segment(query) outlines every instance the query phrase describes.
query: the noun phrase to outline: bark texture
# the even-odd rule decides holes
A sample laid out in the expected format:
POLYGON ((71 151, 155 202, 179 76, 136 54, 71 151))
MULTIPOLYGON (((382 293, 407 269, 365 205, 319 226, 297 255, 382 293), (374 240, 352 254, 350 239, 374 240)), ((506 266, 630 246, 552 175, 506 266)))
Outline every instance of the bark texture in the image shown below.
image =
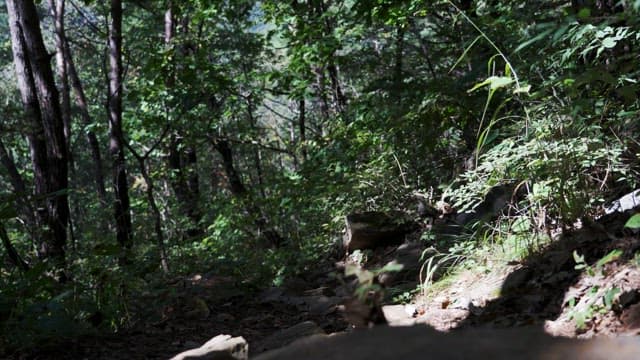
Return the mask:
POLYGON ((38 252, 40 257, 53 259, 57 266, 64 266, 67 225, 69 220, 69 210, 66 190, 68 186, 68 157, 64 133, 64 125, 60 108, 59 97, 50 63, 51 56, 47 53, 42 36, 36 6, 32 0, 14 1, 6 1, 15 67, 20 91, 25 111, 25 122, 34 174, 37 226, 39 230, 38 252))
POLYGON ((109 144, 112 166, 112 177, 114 193, 114 213, 116 224, 116 235, 118 243, 124 248, 132 248, 132 229, 125 157, 125 147, 122 126, 122 21, 122 5, 121 0, 111 0, 108 44, 109 54, 109 96, 108 107, 110 138, 109 144))

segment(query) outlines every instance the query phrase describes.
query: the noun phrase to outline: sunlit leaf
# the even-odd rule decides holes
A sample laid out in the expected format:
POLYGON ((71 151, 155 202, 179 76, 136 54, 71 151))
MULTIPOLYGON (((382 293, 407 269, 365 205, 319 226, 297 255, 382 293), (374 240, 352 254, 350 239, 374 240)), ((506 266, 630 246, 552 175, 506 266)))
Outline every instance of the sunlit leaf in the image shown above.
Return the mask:
POLYGON ((625 224, 624 227, 626 228, 635 229, 639 229, 640 227, 640 213, 639 213, 632 215, 625 224))

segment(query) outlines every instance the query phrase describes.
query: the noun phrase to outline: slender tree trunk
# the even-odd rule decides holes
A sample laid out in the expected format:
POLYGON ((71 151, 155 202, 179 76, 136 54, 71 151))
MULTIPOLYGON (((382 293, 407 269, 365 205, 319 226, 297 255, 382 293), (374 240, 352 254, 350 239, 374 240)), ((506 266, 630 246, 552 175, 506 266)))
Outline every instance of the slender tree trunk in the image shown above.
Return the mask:
MULTIPOLYGON (((38 225, 41 229, 41 235, 38 252, 40 257, 52 259, 58 268, 63 268, 65 264, 65 256, 66 232, 69 219, 69 210, 66 190, 68 186, 68 166, 63 124, 58 95, 50 63, 50 57, 46 50, 40 29, 39 18, 33 0, 6 0, 15 66, 26 117, 30 130, 27 136, 29 143, 34 171, 35 194, 38 199, 37 213, 38 225)), ((64 280, 64 275, 60 274, 60 280, 64 280)))
MULTIPOLYGON (((89 108, 85 93, 80 79, 75 67, 68 43, 65 38, 64 46, 66 61, 68 68, 68 72, 72 87, 75 94, 75 102, 79 109, 82 122, 85 128, 89 127, 93 122, 89 112, 89 108)), ((98 139, 95 133, 91 130, 85 130, 85 135, 92 157, 94 169, 94 179, 98 196, 102 204, 107 205, 107 197, 104 176, 102 156, 98 139)))
MULTIPOLYGON (((61 114, 62 118, 65 143, 65 150, 67 154, 69 169, 74 180, 75 178, 75 168, 71 146, 71 112, 70 91, 67 58, 64 54, 65 42, 66 42, 65 35, 64 19, 65 9, 65 0, 49 0, 50 9, 51 9, 54 21, 56 52, 56 65, 61 87, 60 93, 61 97, 61 114)), ((69 216, 69 233, 71 240, 73 249, 75 249, 76 240, 73 223, 73 216, 69 216)), ((72 207, 77 215, 79 212, 78 206, 73 202, 71 197, 69 202, 74 204, 72 207)))
POLYGON ((161 267, 165 274, 169 272, 168 259, 165 246, 162 228, 162 216, 154 196, 154 184, 149 174, 146 164, 149 156, 160 142, 161 142, 165 135, 163 134, 160 140, 144 155, 140 155, 130 147, 129 148, 130 153, 137 159, 140 172, 146 184, 145 192, 150 209, 151 208, 154 220, 154 230, 156 234, 156 240, 158 247, 161 267))
POLYGON ((0 162, 5 168, 9 176, 9 180, 16 195, 16 203, 19 211, 26 225, 26 229, 34 241, 37 240, 35 233, 37 221, 34 217, 35 212, 31 203, 27 200, 28 192, 23 178, 19 172, 13 158, 0 137, 0 162))
POLYGON ((299 102, 299 141, 301 149, 303 162, 307 160, 306 137, 306 120, 305 99, 301 99, 299 102))
MULTIPOLYGON (((339 80, 339 72, 334 59, 335 51, 332 51, 332 53, 328 55, 328 60, 325 64, 326 70, 328 73, 333 94, 333 98, 335 106, 338 112, 344 111, 346 104, 346 99, 342 91, 339 80)), ((332 17, 326 16, 327 10, 327 6, 323 0, 316 2, 314 9, 315 13, 316 11, 315 18, 324 18, 323 31, 322 36, 325 37, 331 36, 335 27, 332 22, 332 17)))
MULTIPOLYGON (((62 109, 65 132, 65 137, 70 160, 72 160, 72 152, 70 148, 71 131, 70 98, 70 88, 72 88, 75 94, 76 105, 78 106, 84 126, 90 126, 92 122, 88 109, 88 105, 82 84, 77 73, 66 36, 64 25, 64 18, 65 0, 49 0, 51 8, 53 9, 56 27, 56 59, 58 67, 58 72, 61 79, 62 87, 62 109)), ((92 156, 94 168, 94 177, 96 185, 96 190, 102 204, 107 204, 103 170, 102 169, 102 158, 99 144, 96 135, 88 129, 85 133, 92 156)), ((73 163, 70 161, 71 168, 73 171, 73 163)))
MULTIPOLYGON (((197 168, 197 152, 194 146, 182 143, 183 135, 178 129, 171 136, 168 152, 168 163, 173 173, 173 177, 171 184, 181 209, 186 216, 190 223, 187 227, 186 234, 189 238, 200 237, 203 233, 200 223, 202 216, 198 203, 200 197, 199 184, 199 176, 197 168)), ((170 46, 173 40, 176 27, 175 20, 175 16, 173 3, 170 3, 164 18, 164 40, 166 46, 170 46)), ((175 75, 171 72, 166 79, 167 88, 172 89, 175 85, 175 75)), ((188 56, 192 51, 186 45, 183 47, 182 56, 188 56)), ((183 31, 188 32, 188 19, 185 18, 183 24, 183 31)))
POLYGON ((109 148, 112 162, 112 176, 115 199, 114 204, 114 212, 116 223, 116 234, 118 243, 124 248, 132 248, 132 229, 125 157, 125 149, 122 125, 122 57, 121 53, 122 43, 122 5, 121 0, 111 0, 108 46, 109 50, 109 92, 108 107, 110 138, 109 148))
POLYGON ((244 203, 246 211, 252 218, 260 234, 266 241, 268 246, 273 247, 278 247, 283 243, 283 239, 276 229, 271 226, 267 218, 262 212, 259 206, 252 199, 235 167, 231 148, 227 140, 221 139, 213 139, 212 144, 222 157, 224 167, 229 183, 229 187, 232 194, 244 203))
MULTIPOLYGON (((262 155, 261 151, 258 147, 254 147, 254 161, 258 183, 260 193, 262 198, 266 198, 265 188, 264 183, 264 177, 262 167, 262 155)), ((247 98, 247 109, 249 121, 251 126, 252 130, 257 131, 257 121, 254 116, 254 111, 253 113, 254 106, 251 93, 247 98)), ((246 71, 245 73, 245 79, 246 77, 246 71)))
POLYGON ((17 251, 11 242, 2 222, 0 220, 0 240, 1 240, 9 258, 12 263, 19 268, 24 272, 28 271, 29 267, 27 263, 20 257, 17 251))
POLYGON ((418 27, 413 19, 409 19, 409 26, 411 26, 411 30, 413 34, 418 40, 421 54, 426 61, 432 78, 432 80, 436 80, 437 76, 435 70, 431 57, 430 50, 427 43, 420 33, 421 29, 418 27))
POLYGON ((404 77, 403 72, 403 65, 404 43, 404 37, 405 31, 403 25, 398 25, 396 32, 396 40, 395 59, 393 81, 393 95, 396 99, 396 104, 402 109, 402 98, 404 77))
POLYGON ((336 104, 338 111, 341 112, 345 110, 346 104, 346 99, 343 93, 340 85, 338 69, 333 60, 331 60, 327 68, 330 78, 331 84, 332 84, 334 100, 336 104))
POLYGON ((68 155, 70 168, 73 169, 73 162, 71 156, 71 151, 70 147, 71 141, 71 117, 70 94, 69 79, 67 69, 67 59, 64 55, 65 30, 64 25, 65 0, 49 0, 50 7, 53 14, 55 31, 56 56, 56 64, 61 86, 61 116, 62 116, 66 150, 68 155))
POLYGON ((327 98, 326 89, 326 81, 325 70, 324 66, 315 66, 316 84, 316 95, 320 102, 320 110, 322 114, 323 121, 326 122, 328 121, 330 116, 329 111, 329 103, 327 98))
POLYGON ((181 209, 191 222, 187 228, 186 234, 190 237, 196 237, 202 235, 202 230, 199 224, 202 216, 198 206, 199 196, 199 177, 197 173, 197 154, 195 148, 191 146, 185 146, 181 144, 181 138, 178 134, 174 133, 171 137, 169 148, 168 160, 169 166, 173 172, 173 177, 171 184, 181 209), (184 147, 184 151, 180 149, 184 147))

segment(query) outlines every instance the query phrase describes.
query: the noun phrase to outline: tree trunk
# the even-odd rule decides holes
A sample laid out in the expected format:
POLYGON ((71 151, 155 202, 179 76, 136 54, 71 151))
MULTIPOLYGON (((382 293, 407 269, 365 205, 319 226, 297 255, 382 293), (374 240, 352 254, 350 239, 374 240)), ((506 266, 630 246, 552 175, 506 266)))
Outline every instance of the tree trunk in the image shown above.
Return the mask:
MULTIPOLYGON (((334 105, 338 112, 343 112, 346 106, 346 99, 342 91, 339 80, 339 72, 334 59, 335 51, 334 49, 328 56, 325 65, 331 84, 333 95, 334 105)), ((320 1, 315 4, 314 10, 315 12, 314 18, 324 18, 322 37, 330 37, 334 31, 334 26, 332 22, 332 17, 326 16, 327 8, 324 1, 320 1)))
POLYGON ((40 29, 39 18, 33 0, 6 0, 8 13, 15 67, 29 130, 28 139, 34 171, 35 193, 38 202, 36 211, 40 237, 38 253, 40 257, 53 259, 55 265, 61 268, 65 265, 65 250, 67 225, 69 220, 69 211, 66 191, 68 186, 68 167, 63 124, 58 94, 49 60, 50 56, 46 50, 40 29))
MULTIPOLYGON (((65 145, 69 169, 74 180, 75 178, 75 167, 73 159, 73 153, 71 149, 71 114, 70 91, 68 71, 67 58, 64 54, 65 41, 65 31, 64 24, 65 4, 65 0, 48 0, 54 21, 56 52, 56 65, 59 78, 60 78, 61 112, 65 145)), ((74 250, 76 243, 73 222, 73 216, 69 216, 69 233, 74 250)), ((74 204, 73 209, 77 215, 79 211, 77 204, 74 204)), ((68 201, 71 203, 73 198, 68 201)))
MULTIPOLYGON (((257 179, 257 181, 262 198, 266 198, 266 195, 264 183, 264 178, 262 166, 262 153, 260 148, 254 147, 253 151, 254 153, 254 161, 257 179)), ((257 122, 254 115, 254 106, 252 98, 252 93, 247 98, 247 111, 249 120, 252 130, 256 132, 258 131, 257 122)), ((246 71, 245 72, 245 78, 247 78, 246 71)))
POLYGON ((116 223, 116 234, 118 243, 127 250, 132 247, 132 229, 126 167, 122 126, 122 58, 121 52, 122 44, 122 5, 121 0, 111 0, 108 44, 109 48, 109 89, 108 108, 110 139, 109 147, 112 163, 112 178, 115 198, 114 205, 114 212, 116 223))
POLYGON ((146 188, 145 191, 148 203, 153 215, 154 221, 154 230, 156 234, 156 242, 157 242, 160 259, 160 264, 164 273, 168 273, 169 271, 168 259, 164 242, 164 237, 162 229, 162 216, 154 196, 154 183, 150 176, 146 166, 147 159, 164 137, 167 131, 165 131, 157 143, 143 155, 139 155, 133 148, 129 147, 130 152, 137 160, 140 172, 146 184, 146 188))
POLYGON ((392 96, 396 98, 396 105, 402 110, 402 103, 404 83, 403 63, 404 45, 404 41, 405 31, 403 25, 399 24, 396 30, 396 39, 395 60, 393 78, 393 86, 392 90, 393 92, 392 96))
POLYGON ((327 67, 331 82, 333 90, 334 98, 338 111, 341 112, 345 110, 346 104, 346 99, 342 91, 339 80, 339 76, 338 69, 335 63, 332 59, 327 67))
POLYGON ((184 150, 182 150, 181 138, 179 134, 174 133, 171 137, 169 148, 168 160, 169 166, 174 173, 171 181, 171 185, 173 189, 180 207, 190 222, 187 228, 186 233, 188 237, 197 237, 202 235, 202 230, 199 224, 202 216, 198 206, 199 196, 199 177, 197 171, 197 154, 195 149, 191 146, 184 146, 184 150))
MULTIPOLYGON (((94 179, 98 196, 102 204, 107 204, 107 197, 104 177, 102 156, 99 143, 96 134, 90 130, 85 130, 85 135, 92 157, 94 169, 94 179)), ((80 111, 80 115, 84 126, 88 127, 93 124, 88 108, 88 104, 81 81, 77 73, 68 45, 65 41, 65 56, 67 57, 68 71, 72 87, 74 91, 77 105, 80 111)))
POLYGON ((327 98, 326 89, 326 85, 325 66, 315 66, 314 70, 316 77, 316 86, 315 84, 316 91, 316 95, 320 102, 320 110, 322 114, 322 121, 326 123, 329 119, 330 116, 329 111, 329 103, 327 98))
MULTIPOLYGON (((89 111, 88 104, 81 81, 77 72, 75 66, 68 42, 63 31, 62 35, 63 49, 63 53, 65 60, 66 68, 69 78, 71 86, 75 94, 75 102, 79 109, 82 122, 86 128, 93 124, 89 111)), ((93 131, 89 130, 85 130, 85 135, 92 157, 94 169, 94 179, 96 186, 96 190, 100 201, 103 205, 107 205, 107 199, 104 176, 102 165, 102 157, 99 143, 97 137, 93 131)))
POLYGON ((71 156, 71 151, 70 147, 71 141, 71 117, 70 94, 69 79, 67 69, 67 62, 64 53, 65 32, 64 25, 65 0, 48 0, 54 19, 56 54, 56 64, 58 75, 60 79, 61 89, 61 113, 63 124, 63 128, 65 140, 65 146, 69 159, 70 168, 73 169, 73 162, 71 156))
POLYGON ((1 240, 9 258, 12 263, 23 271, 25 272, 29 270, 29 266, 19 255, 15 248, 11 242, 2 222, 1 223, 2 219, 0 219, 0 240, 1 240))
POLYGON ((302 155, 303 163, 307 160, 306 137, 306 120, 305 99, 301 99, 299 102, 299 142, 302 155))
POLYGON ((262 212, 259 206, 255 204, 249 193, 243 183, 242 180, 235 167, 231 148, 227 140, 221 139, 213 139, 212 144, 222 157, 224 167, 229 183, 229 187, 232 195, 236 197, 245 205, 245 209, 252 218, 260 234, 266 241, 268 247, 279 247, 283 242, 283 238, 269 223, 268 219, 262 212))
MULTIPOLYGON (((200 197, 199 184, 199 176, 197 168, 197 152, 194 146, 182 143, 183 135, 178 129, 171 136, 168 152, 168 164, 173 173, 171 184, 175 194, 181 210, 186 216, 190 223, 187 227, 186 234, 189 238, 193 238, 200 237, 203 233, 200 223, 202 216, 198 203, 200 197)), ((169 7, 165 13, 164 22, 164 40, 166 46, 170 46, 173 39, 176 26, 173 2, 169 3, 169 7)), ((174 87, 175 83, 174 73, 171 73, 167 75, 166 85, 169 90, 174 87)), ((185 18, 183 24, 183 31, 188 32, 188 19, 185 18)), ((182 56, 187 56, 192 52, 185 46, 182 52, 182 56)))
POLYGON ((1 138, 0 139, 0 162, 5 168, 9 176, 9 180, 13 188, 19 213, 23 218, 26 230, 34 241, 38 240, 35 234, 37 223, 34 217, 35 212, 33 206, 28 200, 28 192, 23 178, 16 167, 14 159, 8 151, 1 138))

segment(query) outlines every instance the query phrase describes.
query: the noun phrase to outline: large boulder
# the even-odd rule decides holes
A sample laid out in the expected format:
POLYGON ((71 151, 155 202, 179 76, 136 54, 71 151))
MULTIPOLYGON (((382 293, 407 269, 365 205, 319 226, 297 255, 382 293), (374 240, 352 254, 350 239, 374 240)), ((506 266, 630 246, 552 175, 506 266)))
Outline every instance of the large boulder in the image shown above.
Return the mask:
POLYGON ((458 225, 465 226, 472 226, 476 223, 490 221, 500 214, 511 200, 512 196, 513 188, 507 185, 498 185, 490 189, 482 201, 472 209, 458 214, 455 217, 455 221, 458 225))
POLYGON ((326 359, 339 360, 363 360, 376 359, 380 360, 465 359, 484 359, 503 360, 520 359, 607 360, 634 360, 639 358, 640 350, 640 340, 636 337, 612 338, 603 338, 583 340, 551 337, 538 328, 494 329, 481 329, 458 331, 447 333, 438 332, 425 326, 395 327, 396 328, 382 326, 371 329, 333 335, 317 335, 300 340, 287 347, 259 355, 255 360, 322 360, 326 359))
POLYGON ((345 218, 346 228, 346 232, 343 239, 343 246, 347 251, 351 251, 361 249, 372 249, 380 247, 399 244, 403 242, 405 235, 415 230, 417 226, 414 222, 407 220, 406 214, 399 212, 388 213, 382 212, 365 212, 349 214, 345 218))

